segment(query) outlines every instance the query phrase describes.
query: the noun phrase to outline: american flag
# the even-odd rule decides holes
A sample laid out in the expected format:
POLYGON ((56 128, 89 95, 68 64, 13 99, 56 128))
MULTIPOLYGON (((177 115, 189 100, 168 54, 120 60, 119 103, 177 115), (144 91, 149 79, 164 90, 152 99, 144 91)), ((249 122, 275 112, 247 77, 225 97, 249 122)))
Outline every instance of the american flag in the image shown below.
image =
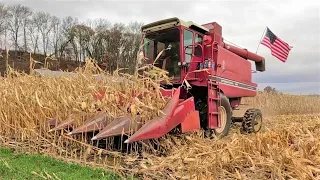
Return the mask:
POLYGON ((275 57, 283 62, 286 62, 287 58, 289 53, 292 48, 292 46, 289 46, 289 44, 283 41, 279 38, 267 27, 267 30, 265 35, 262 41, 261 40, 261 44, 267 47, 271 50, 271 54, 275 57))

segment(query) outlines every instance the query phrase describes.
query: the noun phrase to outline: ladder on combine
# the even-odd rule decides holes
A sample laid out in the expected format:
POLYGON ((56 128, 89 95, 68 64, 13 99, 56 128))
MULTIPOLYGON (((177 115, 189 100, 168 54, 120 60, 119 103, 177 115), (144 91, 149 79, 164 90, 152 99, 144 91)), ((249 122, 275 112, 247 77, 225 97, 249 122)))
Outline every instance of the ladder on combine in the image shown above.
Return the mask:
POLYGON ((220 96, 218 90, 218 84, 214 81, 210 79, 208 81, 208 126, 210 129, 214 129, 218 128, 221 123, 219 123, 219 116, 218 107, 220 103, 220 96))

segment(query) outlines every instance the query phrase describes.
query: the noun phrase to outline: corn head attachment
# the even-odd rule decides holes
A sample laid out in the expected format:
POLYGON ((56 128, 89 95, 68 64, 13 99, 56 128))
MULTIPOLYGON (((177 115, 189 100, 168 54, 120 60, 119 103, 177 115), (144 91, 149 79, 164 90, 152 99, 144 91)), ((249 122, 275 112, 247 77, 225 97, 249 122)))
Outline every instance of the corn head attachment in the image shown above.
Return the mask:
MULTIPOLYGON (((65 130, 73 129, 67 133, 69 136, 93 132, 98 132, 90 140, 101 140, 109 137, 122 136, 127 136, 128 138, 123 142, 128 143, 157 138, 160 138, 175 128, 179 126, 182 132, 186 132, 200 129, 199 113, 195 109, 193 96, 187 99, 180 99, 180 93, 185 90, 180 87, 168 90, 161 88, 161 93, 164 98, 170 98, 163 110, 161 115, 148 121, 144 121, 139 114, 134 116, 129 112, 123 116, 117 117, 112 120, 111 119, 106 112, 100 112, 86 120, 83 125, 76 126, 75 119, 70 116, 69 118, 52 128, 50 131, 65 130)), ((102 100, 106 94, 102 91, 92 94, 98 100, 102 100)), ((52 126, 54 126, 55 121, 51 119, 48 123, 52 126)), ((144 96, 138 96, 141 98, 144 96)))

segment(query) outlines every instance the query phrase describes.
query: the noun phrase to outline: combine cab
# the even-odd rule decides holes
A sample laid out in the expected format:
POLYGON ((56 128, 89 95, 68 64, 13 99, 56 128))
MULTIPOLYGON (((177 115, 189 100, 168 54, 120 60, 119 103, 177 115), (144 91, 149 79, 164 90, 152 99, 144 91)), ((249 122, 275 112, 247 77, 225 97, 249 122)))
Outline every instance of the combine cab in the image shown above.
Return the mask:
MULTIPOLYGON (((106 114, 102 112, 86 122, 85 124, 72 130, 68 135, 75 135, 81 133, 96 131, 98 130, 98 134, 94 135, 91 140, 98 140, 125 134, 133 133, 124 143, 130 143, 138 141, 156 138, 163 136, 175 128, 179 127, 181 132, 197 131, 203 129, 220 137, 228 135, 232 122, 241 122, 243 131, 250 133, 256 133, 261 129, 262 117, 260 110, 251 108, 241 104, 242 97, 252 97, 257 95, 257 85, 252 80, 252 73, 250 60, 255 62, 256 70, 263 72, 265 69, 265 62, 264 58, 247 50, 233 46, 224 42, 222 35, 222 28, 218 23, 214 22, 202 25, 198 25, 192 22, 185 22, 177 18, 171 18, 148 24, 142 27, 144 46, 140 53, 144 55, 144 63, 152 63, 159 53, 163 52, 160 57, 156 60, 155 65, 159 68, 166 70, 173 79, 171 85, 166 84, 162 84, 161 91, 162 95, 170 99, 164 110, 164 114, 149 121, 145 124, 131 121, 130 115, 125 116, 114 119, 111 123, 107 123, 106 114)), ((69 119, 55 126, 51 131, 67 128, 71 124, 73 120, 69 119)), ((102 98, 104 94, 100 95, 97 99, 102 98)))

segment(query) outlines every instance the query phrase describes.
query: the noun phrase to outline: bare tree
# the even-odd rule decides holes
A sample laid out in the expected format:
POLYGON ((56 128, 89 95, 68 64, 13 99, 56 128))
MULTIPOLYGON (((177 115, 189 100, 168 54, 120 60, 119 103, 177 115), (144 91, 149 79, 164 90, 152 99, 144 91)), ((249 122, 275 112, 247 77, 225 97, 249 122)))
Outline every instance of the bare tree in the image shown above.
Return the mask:
POLYGON ((8 13, 8 8, 2 4, 0 4, 0 36, 4 35, 4 42, 1 42, 5 44, 3 45, 6 46, 7 34, 8 19, 10 16, 9 11, 8 13))
POLYGON ((135 69, 137 66, 136 58, 137 56, 138 50, 141 40, 140 27, 141 29, 142 23, 135 22, 131 22, 126 26, 125 31, 123 34, 123 42, 121 48, 121 66, 124 66, 129 65, 127 67, 131 73, 134 73, 135 69))
POLYGON ((41 35, 42 39, 42 47, 43 53, 46 57, 47 53, 49 44, 49 35, 53 27, 51 23, 51 16, 49 13, 41 12, 37 12, 34 16, 34 22, 36 25, 41 35))
POLYGON ((107 59, 109 59, 108 53, 106 53, 107 49, 108 48, 104 45, 107 44, 104 42, 108 41, 110 35, 110 31, 109 31, 112 27, 111 23, 108 20, 104 19, 100 18, 102 19, 95 19, 93 22, 91 27, 92 27, 95 32, 94 36, 92 38, 89 48, 88 48, 90 52, 90 56, 94 59, 99 63, 106 63, 107 59))
POLYGON ((110 37, 108 43, 108 54, 109 52, 111 56, 110 61, 112 61, 112 63, 110 63, 112 69, 109 69, 112 71, 119 68, 119 65, 122 64, 122 59, 120 59, 120 50, 124 42, 123 41, 123 34, 125 30, 125 24, 119 23, 115 23, 113 28, 110 31, 110 37))
POLYGON ((27 28, 27 33, 28 33, 31 45, 32 50, 33 48, 33 53, 36 54, 36 53, 40 53, 39 50, 39 42, 40 34, 37 26, 35 22, 36 22, 36 20, 34 16, 33 16, 31 20, 30 18, 30 23, 28 23, 27 28))
POLYGON ((24 51, 26 52, 28 51, 27 36, 27 27, 28 25, 31 21, 30 17, 32 14, 32 12, 29 8, 26 12, 25 17, 23 19, 23 31, 24 47, 24 51))
POLYGON ((103 31, 110 29, 110 27, 113 25, 106 19, 101 18, 99 19, 95 19, 93 23, 94 24, 92 28, 93 28, 96 32, 103 31))
POLYGON ((26 17, 27 19, 30 15, 31 11, 29 7, 23 6, 19 4, 17 5, 12 5, 8 7, 9 12, 10 16, 8 25, 8 29, 11 35, 15 47, 16 53, 16 57, 18 52, 17 51, 19 48, 19 43, 18 41, 20 30, 25 27, 26 17))
POLYGON ((51 24, 53 28, 52 29, 52 43, 55 57, 58 57, 58 53, 59 49, 58 46, 60 45, 61 41, 61 33, 60 35, 61 29, 61 22, 59 18, 55 16, 54 15, 51 19, 51 24))
POLYGON ((94 37, 92 41, 91 40, 91 45, 90 47, 92 56, 101 63, 102 62, 106 64, 108 64, 108 71, 112 71, 118 68, 120 63, 119 54, 122 43, 122 35, 124 31, 126 25, 119 23, 115 24, 114 24, 112 28, 102 28, 102 26, 100 26, 96 32, 94 37))
POLYGON ((78 50, 79 55, 79 59, 80 61, 84 59, 85 58, 87 53, 90 54, 92 53, 89 50, 89 45, 94 34, 95 33, 90 27, 80 24, 81 25, 77 25, 72 28, 70 34, 71 32, 72 38, 72 42, 79 47, 79 52, 78 50))
MULTIPOLYGON (((78 19, 70 16, 68 16, 62 20, 61 29, 61 35, 60 39, 61 43, 59 50, 59 57, 61 57, 65 52, 66 48, 72 46, 72 49, 68 48, 68 51, 76 51, 75 48, 74 44, 72 42, 72 33, 71 31, 72 27, 78 24, 78 19)), ((68 52, 68 54, 72 54, 74 53, 72 52, 68 52)), ((75 52, 74 52, 75 55, 77 53, 75 52)))
POLYGON ((7 7, 2 4, 0 4, 0 35, 2 35, 2 34, 6 28, 6 24, 8 16, 8 12, 7 7))

